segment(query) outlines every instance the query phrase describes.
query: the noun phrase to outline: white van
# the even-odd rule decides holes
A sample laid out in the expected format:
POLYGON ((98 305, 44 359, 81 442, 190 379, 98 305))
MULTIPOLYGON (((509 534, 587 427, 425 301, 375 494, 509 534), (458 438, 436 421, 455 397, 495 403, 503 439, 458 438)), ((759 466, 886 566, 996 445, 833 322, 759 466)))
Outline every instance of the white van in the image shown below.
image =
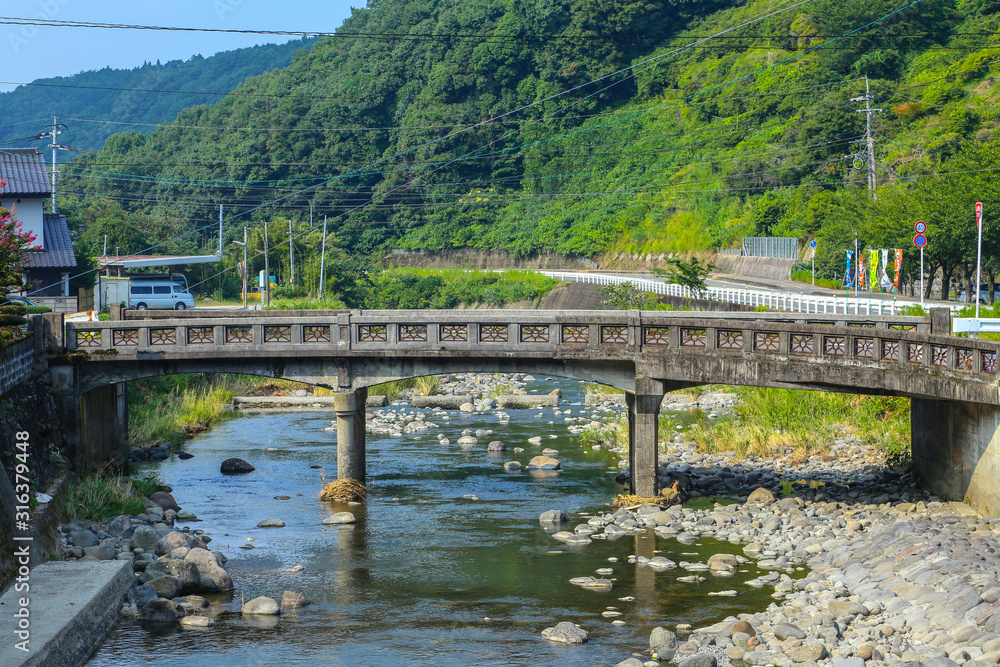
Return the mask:
POLYGON ((184 286, 176 282, 164 279, 165 280, 155 280, 131 281, 129 288, 129 307, 140 310, 151 309, 171 309, 182 310, 194 308, 195 304, 193 296, 185 290, 184 286))

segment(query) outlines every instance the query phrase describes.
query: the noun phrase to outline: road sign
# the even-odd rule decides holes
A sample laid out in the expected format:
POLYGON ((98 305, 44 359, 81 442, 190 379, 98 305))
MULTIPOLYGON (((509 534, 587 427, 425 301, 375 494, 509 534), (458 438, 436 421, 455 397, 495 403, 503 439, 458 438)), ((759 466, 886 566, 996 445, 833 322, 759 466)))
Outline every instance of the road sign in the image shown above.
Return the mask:
POLYGON ((926 245, 927 241, 926 237, 922 234, 918 234, 914 236, 913 241, 914 246, 918 248, 922 248, 926 245))
POLYGON ((926 230, 926 223, 922 221, 917 221, 914 226, 914 229, 917 234, 923 234, 926 230))
POLYGON ((815 249, 817 246, 817 242, 816 240, 812 240, 809 245, 810 245, 811 248, 815 249))
POLYGON ((983 206, 982 202, 976 202, 975 206, 975 210, 976 220, 977 227, 981 227, 983 214, 983 206))

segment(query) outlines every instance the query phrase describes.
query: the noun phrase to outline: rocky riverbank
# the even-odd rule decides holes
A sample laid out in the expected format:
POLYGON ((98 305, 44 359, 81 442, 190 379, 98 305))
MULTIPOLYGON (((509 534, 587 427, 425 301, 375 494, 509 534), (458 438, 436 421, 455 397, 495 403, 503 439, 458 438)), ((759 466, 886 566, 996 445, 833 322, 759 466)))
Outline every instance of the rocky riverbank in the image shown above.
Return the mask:
MULTIPOLYGON (((678 481, 697 495, 721 494, 741 501, 708 509, 648 506, 596 516, 573 532, 594 536, 622 531, 653 530, 657 536, 690 543, 704 536, 744 545, 744 554, 770 573, 748 584, 775 586, 774 601, 764 612, 735 616, 709 627, 656 628, 650 638, 650 647, 619 663, 617 667, 679 663, 685 667, 747 665, 863 667, 885 665, 995 667, 1000 661, 1000 518, 981 518, 965 504, 941 501, 920 490, 911 479, 881 468, 878 452, 846 439, 836 443, 828 456, 797 463, 791 459, 731 461, 725 456, 700 455, 678 440, 661 457, 661 477, 664 482, 678 481), (792 576, 802 565, 810 570, 804 578, 792 576)), ((723 558, 692 570, 722 577, 741 564, 723 558)), ((635 567, 651 567, 647 559, 630 557, 635 567)))

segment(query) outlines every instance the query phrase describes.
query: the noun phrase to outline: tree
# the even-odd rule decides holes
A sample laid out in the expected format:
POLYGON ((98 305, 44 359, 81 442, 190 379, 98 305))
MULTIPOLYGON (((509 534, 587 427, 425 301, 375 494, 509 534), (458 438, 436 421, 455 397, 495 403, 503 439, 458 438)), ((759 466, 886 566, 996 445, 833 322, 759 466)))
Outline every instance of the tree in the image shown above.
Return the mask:
POLYGON ((710 272, 719 268, 709 263, 703 265, 697 257, 693 257, 690 261, 679 258, 671 258, 667 260, 670 268, 666 269, 652 268, 653 275, 666 278, 667 282, 689 288, 695 298, 704 298, 708 288, 705 279, 710 272))
MULTIPOLYGON (((36 237, 34 233, 23 231, 20 220, 17 220, 13 213, 5 208, 0 207, 0 287, 4 294, 20 289, 22 284, 23 253, 38 248, 32 244, 36 237)), ((0 189, 6 185, 6 180, 0 180, 0 189)))

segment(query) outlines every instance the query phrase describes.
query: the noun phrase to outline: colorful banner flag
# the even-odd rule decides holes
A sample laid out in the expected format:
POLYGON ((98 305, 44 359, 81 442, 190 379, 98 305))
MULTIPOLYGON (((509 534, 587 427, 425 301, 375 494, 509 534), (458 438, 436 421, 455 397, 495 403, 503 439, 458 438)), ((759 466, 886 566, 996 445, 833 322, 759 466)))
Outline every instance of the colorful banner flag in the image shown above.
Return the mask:
POLYGON ((846 262, 845 285, 846 288, 853 288, 854 286, 852 279, 852 267, 853 251, 849 250, 846 253, 846 262))
POLYGON ((887 273, 888 269, 889 249, 881 249, 881 261, 880 268, 881 278, 880 287, 889 287, 893 285, 887 273))
POLYGON ((878 271, 879 267, 879 251, 874 249, 870 251, 870 261, 869 268, 870 274, 869 289, 874 289, 878 287, 879 281, 879 275, 878 271))
POLYGON ((895 259, 895 273, 893 282, 893 286, 897 288, 899 287, 901 274, 901 268, 903 256, 903 253, 901 249, 894 249, 895 259))
POLYGON ((867 274, 864 259, 864 255, 863 251, 859 251, 857 260, 858 264, 858 289, 864 289, 867 284, 867 274))

